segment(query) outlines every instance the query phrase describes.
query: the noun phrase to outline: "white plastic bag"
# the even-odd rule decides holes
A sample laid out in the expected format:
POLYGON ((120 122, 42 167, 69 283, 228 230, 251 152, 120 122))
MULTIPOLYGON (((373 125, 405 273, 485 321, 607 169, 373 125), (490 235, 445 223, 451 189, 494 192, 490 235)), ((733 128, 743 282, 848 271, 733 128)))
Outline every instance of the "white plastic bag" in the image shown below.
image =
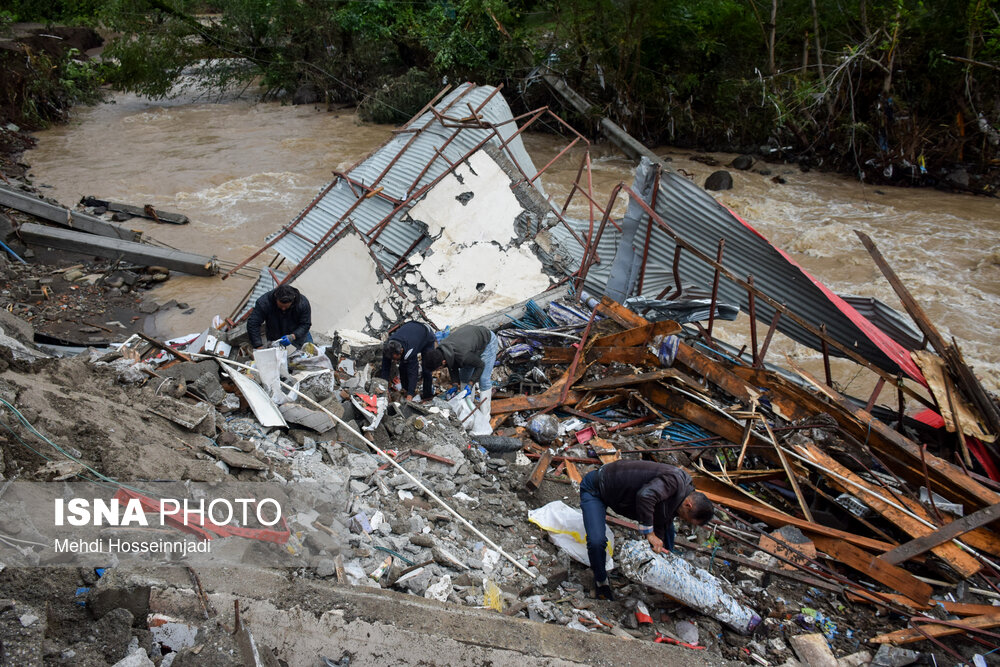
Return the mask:
POLYGON ((449 407, 455 416, 460 422, 470 415, 474 407, 472 402, 470 389, 464 388, 456 393, 448 402, 449 407))
MULTIPOLYGON (((566 552, 575 560, 586 566, 590 565, 586 544, 586 533, 581 510, 573 508, 558 500, 537 509, 529 511, 528 520, 547 532, 551 541, 566 552)), ((612 557, 614 549, 614 537, 610 527, 606 526, 607 548, 607 556, 606 569, 610 571, 615 567, 612 557)))
POLYGON ((276 405, 280 405, 290 400, 289 396, 283 392, 280 382, 282 376, 288 377, 287 358, 287 351, 282 348, 271 347, 258 350, 254 350, 254 362, 259 374, 260 384, 268 393, 276 405))
POLYGON ((480 404, 475 410, 473 416, 466 421, 465 425, 470 434, 476 436, 484 436, 493 434, 493 429, 490 420, 492 390, 487 390, 480 393, 480 404))

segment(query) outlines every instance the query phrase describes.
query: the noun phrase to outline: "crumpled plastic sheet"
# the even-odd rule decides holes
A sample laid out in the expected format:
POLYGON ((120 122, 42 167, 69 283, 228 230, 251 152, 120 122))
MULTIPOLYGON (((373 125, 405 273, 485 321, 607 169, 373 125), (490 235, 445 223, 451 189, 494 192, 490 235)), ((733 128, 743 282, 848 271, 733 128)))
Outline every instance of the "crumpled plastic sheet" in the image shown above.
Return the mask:
POLYGON ((624 573, 632 580, 654 588, 700 613, 714 618, 742 634, 749 634, 761 622, 761 617, 752 609, 740 603, 724 588, 718 579, 706 571, 669 552, 655 554, 646 540, 628 540, 621 546, 618 555, 624 573))

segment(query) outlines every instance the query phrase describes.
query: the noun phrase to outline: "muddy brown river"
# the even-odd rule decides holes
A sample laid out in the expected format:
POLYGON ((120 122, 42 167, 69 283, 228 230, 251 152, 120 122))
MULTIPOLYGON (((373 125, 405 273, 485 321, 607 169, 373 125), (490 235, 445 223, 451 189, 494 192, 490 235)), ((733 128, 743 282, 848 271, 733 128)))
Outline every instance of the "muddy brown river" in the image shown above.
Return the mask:
MULTIPOLYGON (((148 204, 189 215, 190 225, 161 225, 136 219, 132 226, 171 246, 239 262, 263 244, 265 236, 293 218, 330 179, 331 171, 346 169, 390 137, 392 127, 362 124, 352 112, 234 101, 215 103, 187 99, 157 103, 122 94, 99 106, 76 109, 70 124, 37 133, 38 145, 25 156, 36 186, 70 207, 85 195, 129 203, 148 204)), ((869 234, 943 334, 956 338, 967 360, 990 390, 1000 389, 1000 350, 996 346, 1000 325, 1000 200, 921 189, 874 188, 836 175, 801 171, 792 165, 759 164, 787 181, 780 185, 757 173, 732 170, 734 189, 714 195, 837 293, 873 296, 901 311, 897 298, 853 233, 856 228, 869 234)), ((178 299, 197 308, 192 316, 176 312, 155 322, 159 333, 177 334, 203 330, 214 314, 228 315, 252 284, 249 278, 212 279, 177 276, 156 291, 158 300, 178 299)), ((611 146, 591 146, 596 199, 603 202, 618 181, 632 182, 632 164, 611 146)), ((577 172, 581 153, 575 149, 542 176, 544 186, 558 203, 563 201, 577 172)), ((545 164, 568 143, 554 136, 528 133, 524 141, 537 167, 545 164)), ((690 159, 692 154, 663 146, 656 151, 701 184, 715 168, 690 159)), ((874 383, 866 374, 857 379, 854 364, 836 363, 834 379, 851 393, 862 394, 874 383)), ((769 358, 781 364, 785 354, 816 369, 818 354, 787 341, 772 346, 769 358)), ((723 327, 722 338, 739 346, 749 341, 745 315, 723 327)), ((585 200, 578 197, 569 213, 583 220, 589 215, 585 200)), ((715 152, 714 157, 724 166, 735 156, 715 152)))

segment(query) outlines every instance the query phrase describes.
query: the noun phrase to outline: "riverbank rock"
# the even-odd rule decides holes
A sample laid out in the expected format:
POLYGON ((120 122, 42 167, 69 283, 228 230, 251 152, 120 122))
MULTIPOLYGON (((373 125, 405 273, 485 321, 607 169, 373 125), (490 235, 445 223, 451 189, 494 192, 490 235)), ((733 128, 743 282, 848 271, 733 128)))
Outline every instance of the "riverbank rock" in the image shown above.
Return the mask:
POLYGON ((720 170, 712 173, 706 180, 704 187, 706 190, 719 191, 732 189, 733 185, 733 180, 731 175, 728 171, 720 170))

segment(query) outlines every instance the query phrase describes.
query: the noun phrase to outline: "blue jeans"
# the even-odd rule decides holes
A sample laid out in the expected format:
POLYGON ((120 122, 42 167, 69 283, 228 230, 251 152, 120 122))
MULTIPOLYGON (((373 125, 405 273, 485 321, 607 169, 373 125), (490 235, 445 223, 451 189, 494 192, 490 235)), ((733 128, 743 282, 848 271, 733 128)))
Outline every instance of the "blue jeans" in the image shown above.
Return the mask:
POLYGON ((491 333, 491 337, 480 357, 483 363, 483 369, 479 378, 473 378, 474 367, 470 366, 464 366, 459 369, 459 380, 462 385, 473 381, 478 381, 480 391, 489 391, 492 387, 492 371, 495 365, 498 352, 498 340, 495 334, 491 333))
POLYGON ((602 584, 607 581, 606 558, 607 541, 606 536, 606 506, 600 496, 598 470, 590 471, 583 479, 580 486, 580 502, 586 534, 587 552, 596 583, 602 584))
POLYGON ((495 365, 498 352, 498 340, 496 335, 491 332, 490 340, 481 356, 484 366, 479 382, 480 390, 485 392, 492 388, 492 371, 495 365))

